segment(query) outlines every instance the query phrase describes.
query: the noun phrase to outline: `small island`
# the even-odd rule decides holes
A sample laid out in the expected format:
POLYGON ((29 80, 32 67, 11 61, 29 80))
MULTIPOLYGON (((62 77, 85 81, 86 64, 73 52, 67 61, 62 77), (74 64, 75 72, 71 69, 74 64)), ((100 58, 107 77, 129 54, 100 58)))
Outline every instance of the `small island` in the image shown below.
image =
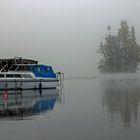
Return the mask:
POLYGON ((127 23, 127 21, 122 20, 120 24, 120 29, 119 27, 117 35, 112 35, 111 32, 111 28, 109 24, 108 29, 109 32, 108 35, 105 36, 105 43, 101 42, 98 50, 97 53, 99 53, 101 57, 98 67, 101 73, 135 73, 138 69, 138 65, 140 61, 140 44, 139 46, 136 40, 135 30, 134 26, 129 27, 127 23))

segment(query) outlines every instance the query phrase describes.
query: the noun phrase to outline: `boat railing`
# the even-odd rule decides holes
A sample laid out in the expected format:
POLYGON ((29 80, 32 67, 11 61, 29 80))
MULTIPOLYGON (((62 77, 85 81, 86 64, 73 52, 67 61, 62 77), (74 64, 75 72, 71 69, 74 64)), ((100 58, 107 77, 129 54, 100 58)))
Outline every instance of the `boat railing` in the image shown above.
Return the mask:
POLYGON ((32 65, 30 64, 12 64, 10 68, 8 69, 11 71, 19 71, 20 68, 20 71, 32 71, 29 65, 32 65))
POLYGON ((4 65, 0 71, 1 72, 9 70, 7 69, 9 68, 6 69, 7 66, 8 68, 8 64, 7 64, 5 65, 4 65))
POLYGON ((63 88, 64 84, 64 73, 60 72, 57 72, 56 74, 56 78, 58 78, 60 86, 60 89, 63 88))

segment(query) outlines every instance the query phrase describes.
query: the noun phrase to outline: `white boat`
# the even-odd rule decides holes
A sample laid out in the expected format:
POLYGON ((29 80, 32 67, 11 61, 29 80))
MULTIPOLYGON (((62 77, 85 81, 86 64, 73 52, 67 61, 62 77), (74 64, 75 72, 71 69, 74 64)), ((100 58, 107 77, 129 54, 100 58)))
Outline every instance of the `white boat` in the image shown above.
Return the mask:
POLYGON ((54 72, 51 66, 49 66, 41 64, 37 64, 31 63, 33 64, 27 63, 29 64, 17 63, 10 63, 10 67, 7 62, 7 64, 2 67, 0 73, 0 90, 9 89, 9 90, 18 89, 24 89, 22 90, 29 89, 50 89, 57 88, 59 84, 59 79, 57 78, 57 74, 55 73, 54 72))

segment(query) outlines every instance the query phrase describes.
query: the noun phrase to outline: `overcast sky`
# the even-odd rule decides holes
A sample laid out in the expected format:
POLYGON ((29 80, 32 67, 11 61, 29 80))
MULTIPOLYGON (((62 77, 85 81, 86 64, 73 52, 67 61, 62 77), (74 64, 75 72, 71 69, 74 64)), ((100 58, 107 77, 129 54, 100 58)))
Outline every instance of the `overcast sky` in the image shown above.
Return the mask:
POLYGON ((107 25, 111 25, 112 33, 116 33, 120 23, 122 19, 127 20, 129 25, 134 25, 136 32, 137 43, 140 43, 140 22, 139 18, 140 8, 140 0, 0 0, 0 58, 7 58, 17 56, 21 56, 25 58, 29 58, 38 60, 42 63, 53 65, 56 71, 63 71, 66 76, 93 76, 98 73, 97 66, 99 58, 95 51, 99 48, 100 41, 103 41, 104 35, 107 34, 107 25))

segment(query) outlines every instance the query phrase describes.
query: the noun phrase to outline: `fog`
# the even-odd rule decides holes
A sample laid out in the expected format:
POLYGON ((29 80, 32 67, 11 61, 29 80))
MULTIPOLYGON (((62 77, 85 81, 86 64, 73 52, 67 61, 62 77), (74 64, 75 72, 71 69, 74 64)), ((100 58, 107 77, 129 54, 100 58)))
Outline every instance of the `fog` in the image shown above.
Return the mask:
POLYGON ((111 33, 117 33, 117 30, 122 19, 127 21, 130 26, 133 25, 135 26, 137 42, 140 43, 140 38, 139 13, 139 9, 140 1, 136 0, 0 0, 0 48, 1 46, 0 54, 0 58, 7 58, 11 57, 20 56, 26 58, 36 59, 41 63, 52 65, 56 71, 60 71, 64 72, 67 77, 80 76, 93 76, 98 74, 97 64, 99 61, 99 55, 95 53, 99 46, 100 42, 104 40, 104 35, 107 34, 107 25, 111 25, 112 30, 111 33))

